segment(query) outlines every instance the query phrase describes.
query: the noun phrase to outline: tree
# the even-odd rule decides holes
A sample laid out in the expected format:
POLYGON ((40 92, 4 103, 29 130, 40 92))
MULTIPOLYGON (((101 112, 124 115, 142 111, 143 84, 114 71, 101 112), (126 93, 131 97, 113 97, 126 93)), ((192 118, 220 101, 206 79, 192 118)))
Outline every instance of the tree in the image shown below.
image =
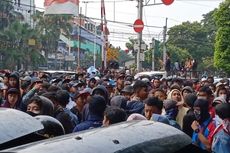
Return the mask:
POLYGON ((188 52, 192 57, 193 58, 199 61, 202 61, 202 57, 211 56, 213 56, 213 52, 212 45, 208 40, 207 34, 205 30, 203 28, 201 23, 197 22, 189 23, 191 22, 185 22, 180 25, 177 25, 171 28, 168 32, 169 37, 167 43, 168 45, 172 45, 178 48, 180 48, 184 50, 187 50, 188 52))
POLYGON ((230 74, 230 62, 229 64, 230 58, 230 27, 230 0, 226 0, 222 3, 221 3, 218 9, 214 14, 214 18, 218 29, 216 36, 215 49, 214 59, 214 63, 216 67, 222 69, 228 73, 229 76, 230 74))
POLYGON ((4 63, 3 67, 5 68, 14 69, 17 65, 19 69, 22 65, 27 71, 28 65, 34 66, 43 61, 41 57, 41 55, 38 49, 37 49, 39 44, 40 43, 36 42, 37 38, 36 31, 32 30, 28 24, 22 23, 18 21, 15 21, 10 24, 4 31, 0 33, 0 40, 5 40, 2 42, 8 44, 0 48, 0 52, 4 58, 4 63), (35 42, 35 44, 32 46, 29 45, 28 42, 32 38, 35 42))
POLYGON ((0 0, 0 19, 1 17, 0 26, 0 30, 4 29, 6 27, 12 22, 16 20, 23 20, 23 15, 21 13, 17 12, 14 9, 14 5, 13 7, 12 2, 8 1, 6 1, 2 0, 1 2, 0 0))

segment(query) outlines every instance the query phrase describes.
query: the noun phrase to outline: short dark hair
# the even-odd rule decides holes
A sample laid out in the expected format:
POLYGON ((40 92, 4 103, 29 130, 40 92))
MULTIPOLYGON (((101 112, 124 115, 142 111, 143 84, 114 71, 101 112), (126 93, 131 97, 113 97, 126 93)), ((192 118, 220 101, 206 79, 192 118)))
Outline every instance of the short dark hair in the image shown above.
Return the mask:
POLYGON ((163 106, 163 102, 157 97, 150 97, 145 100, 144 101, 145 104, 149 106, 154 106, 160 110, 162 110, 163 106))
POLYGON ((42 99, 38 96, 36 95, 34 96, 30 99, 28 104, 27 105, 27 106, 33 102, 37 104, 41 110, 42 106, 42 99))
POLYGON ((69 93, 65 90, 60 90, 56 92, 56 99, 59 104, 63 107, 67 107, 66 106, 69 102, 69 97, 70 99, 69 93))
POLYGON ((139 80, 138 80, 134 83, 133 87, 135 94, 137 92, 142 88, 148 88, 148 86, 146 82, 139 80))
POLYGON ((89 112, 92 114, 97 115, 101 117, 103 117, 105 109, 106 109, 106 102, 104 98, 104 97, 97 95, 93 95, 95 96, 91 96, 89 99, 89 112))
POLYGON ((228 118, 230 118, 230 110, 229 112, 230 108, 230 103, 221 103, 223 104, 218 104, 215 108, 216 113, 222 120, 228 118))
POLYGON ((209 96, 213 94, 211 89, 207 86, 204 86, 200 88, 199 91, 200 92, 204 92, 209 96))
POLYGON ((126 112, 122 109, 118 107, 112 106, 108 107, 105 109, 105 110, 104 114, 109 121, 110 124, 113 124, 121 122, 126 121, 127 116, 126 112))

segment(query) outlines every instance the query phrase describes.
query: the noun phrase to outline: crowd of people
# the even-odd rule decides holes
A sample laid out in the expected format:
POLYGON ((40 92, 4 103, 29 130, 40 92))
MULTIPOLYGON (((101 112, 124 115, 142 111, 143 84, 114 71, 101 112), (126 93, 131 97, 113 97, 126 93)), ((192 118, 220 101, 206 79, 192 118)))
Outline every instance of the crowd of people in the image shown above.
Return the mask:
POLYGON ((133 120, 151 120, 164 123, 183 131, 192 138, 192 142, 199 147, 210 152, 221 153, 230 153, 230 88, 228 79, 223 79, 215 84, 212 76, 205 79, 184 80, 177 78, 150 78, 140 78, 136 80, 125 71, 107 70, 104 74, 81 72, 71 75, 64 74, 62 75, 50 75, 43 72, 19 73, 18 72, 4 73, 0 80, 0 99, 1 107, 16 109, 27 113, 32 116, 45 115, 49 116, 58 120, 63 127, 65 134, 82 131, 93 128, 106 127, 116 123, 133 120))

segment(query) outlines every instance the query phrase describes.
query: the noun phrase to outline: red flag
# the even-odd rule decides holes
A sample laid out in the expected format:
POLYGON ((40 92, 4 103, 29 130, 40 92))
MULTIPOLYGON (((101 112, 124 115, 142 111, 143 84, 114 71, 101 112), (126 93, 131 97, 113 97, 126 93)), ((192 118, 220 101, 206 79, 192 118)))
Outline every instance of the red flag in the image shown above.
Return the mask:
POLYGON ((44 4, 45 8, 45 14, 72 14, 76 16, 78 15, 79 0, 45 0, 44 4))

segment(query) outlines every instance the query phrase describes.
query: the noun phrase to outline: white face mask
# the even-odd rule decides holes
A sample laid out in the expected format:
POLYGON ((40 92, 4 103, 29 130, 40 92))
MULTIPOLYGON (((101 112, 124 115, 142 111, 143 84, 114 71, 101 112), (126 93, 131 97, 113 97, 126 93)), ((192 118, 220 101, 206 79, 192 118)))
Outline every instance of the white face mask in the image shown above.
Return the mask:
POLYGON ((223 97, 226 101, 227 95, 226 94, 223 94, 218 97, 223 97))

